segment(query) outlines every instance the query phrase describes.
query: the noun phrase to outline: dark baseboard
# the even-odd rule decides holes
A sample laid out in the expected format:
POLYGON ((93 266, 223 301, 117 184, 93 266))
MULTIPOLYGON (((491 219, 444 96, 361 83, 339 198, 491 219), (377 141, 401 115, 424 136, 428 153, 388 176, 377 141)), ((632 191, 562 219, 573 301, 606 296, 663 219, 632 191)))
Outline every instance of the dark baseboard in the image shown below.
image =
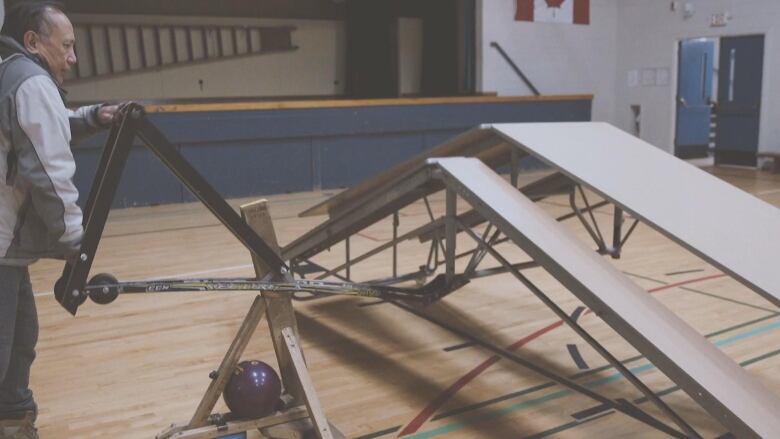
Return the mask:
POLYGON ((708 145, 677 145, 675 148, 675 156, 682 159, 687 159, 704 158, 708 157, 708 145))
POLYGON ((714 161, 715 165, 735 165, 757 167, 757 161, 756 152, 721 150, 716 149, 714 155, 714 161))

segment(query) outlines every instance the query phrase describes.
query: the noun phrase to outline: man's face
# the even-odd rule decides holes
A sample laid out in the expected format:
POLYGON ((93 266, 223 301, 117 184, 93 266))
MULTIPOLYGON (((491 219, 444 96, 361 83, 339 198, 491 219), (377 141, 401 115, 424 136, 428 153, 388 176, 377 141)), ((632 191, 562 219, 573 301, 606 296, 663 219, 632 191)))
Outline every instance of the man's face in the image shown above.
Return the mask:
POLYGON ((73 27, 69 19, 63 14, 57 11, 49 11, 47 15, 48 29, 48 35, 28 31, 24 36, 25 47, 30 53, 38 55, 46 61, 52 74, 58 83, 62 85, 67 73, 77 61, 74 49, 75 39, 73 27))

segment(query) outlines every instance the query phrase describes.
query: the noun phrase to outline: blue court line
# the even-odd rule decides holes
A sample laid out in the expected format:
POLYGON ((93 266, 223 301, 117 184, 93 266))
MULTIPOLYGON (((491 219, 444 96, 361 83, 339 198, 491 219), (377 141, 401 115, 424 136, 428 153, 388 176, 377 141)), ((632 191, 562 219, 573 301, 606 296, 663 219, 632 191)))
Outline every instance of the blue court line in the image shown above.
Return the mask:
MULTIPOLYGON (((427 431, 403 437, 407 439, 423 439, 430 438, 462 429, 473 423, 480 422, 543 404, 550 401, 577 394, 570 390, 562 390, 541 397, 510 405, 500 409, 493 409, 489 412, 480 416, 471 416, 466 420, 450 424, 427 431)), ((752 330, 723 339, 714 343, 718 348, 728 346, 745 339, 764 334, 773 330, 780 328, 780 321, 758 327, 752 330)), ((616 373, 607 377, 587 383, 584 386, 597 387, 612 382, 618 381, 623 378, 622 374, 616 373)), ((629 369, 634 375, 656 368, 653 364, 649 363, 629 369)))

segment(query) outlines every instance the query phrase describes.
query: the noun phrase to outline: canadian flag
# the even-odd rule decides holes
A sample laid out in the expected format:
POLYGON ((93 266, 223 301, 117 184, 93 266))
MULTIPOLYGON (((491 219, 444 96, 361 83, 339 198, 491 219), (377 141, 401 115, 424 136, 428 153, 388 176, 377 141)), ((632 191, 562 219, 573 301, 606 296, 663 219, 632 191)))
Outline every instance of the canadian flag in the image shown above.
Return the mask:
POLYGON ((517 0, 516 20, 521 21, 550 22, 559 23, 590 24, 590 0, 517 0))

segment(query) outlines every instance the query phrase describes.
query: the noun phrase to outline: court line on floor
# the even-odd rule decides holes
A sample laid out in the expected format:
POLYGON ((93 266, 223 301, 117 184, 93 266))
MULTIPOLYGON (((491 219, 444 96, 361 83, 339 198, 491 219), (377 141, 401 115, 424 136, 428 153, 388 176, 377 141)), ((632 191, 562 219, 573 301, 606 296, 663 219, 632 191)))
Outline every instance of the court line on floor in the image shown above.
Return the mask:
MULTIPOLYGON (((437 420, 477 410, 493 404, 533 393, 556 386, 557 383, 550 381, 478 403, 458 408, 435 416, 432 420, 437 420)), ((708 339, 779 317, 780 313, 776 313, 772 315, 762 317, 721 329, 706 335, 708 339)), ((750 337, 766 332, 763 327, 723 339, 717 343, 726 344, 732 344, 750 337)), ((373 439, 397 432, 403 426, 399 425, 358 437, 358 439, 373 439)), ((615 368, 608 364, 598 368, 574 374, 568 377, 575 380, 615 368)), ((743 367, 765 359, 780 353, 780 350, 773 353, 766 354, 744 361, 740 363, 743 367)), ((625 365, 645 358, 642 354, 620 361, 625 365)), ((612 382, 615 378, 608 378, 609 382, 602 379, 592 381, 591 385, 596 386, 612 382)), ((661 396, 671 392, 669 388, 655 393, 661 396)), ((774 327, 779 326, 780 321, 766 326, 774 327)), ((639 402, 645 402, 646 398, 639 398, 639 402)), ((633 368, 639 369, 648 365, 633 368)), ((619 373, 611 376, 619 375, 619 373)))
MULTIPOLYGON (((102 235, 101 239, 119 238, 155 234, 159 233, 174 232, 198 229, 224 227, 224 224, 220 222, 215 222, 213 223, 207 223, 198 225, 177 227, 149 230, 144 230, 135 232, 117 233, 110 233, 102 235)), ((297 215, 276 217, 271 220, 277 221, 293 219, 298 219, 297 215)))
POLYGON ((763 307, 759 305, 755 305, 745 302, 711 293, 687 287, 681 287, 681 289, 690 292, 714 298, 733 303, 760 310, 772 313, 777 311, 767 308, 763 307))
MULTIPOLYGON (((589 370, 590 368, 582 356, 576 344, 567 344, 567 349, 573 361, 578 368, 582 370, 589 370)), ((570 315, 571 320, 576 323, 586 309, 586 307, 582 306, 578 306, 570 315)))
POLYGON ((627 275, 633 277, 641 279, 646 280, 663 285, 667 285, 670 283, 665 281, 638 274, 625 271, 622 271, 622 273, 627 275))
POLYGON ((703 269, 688 269, 690 270, 677 271, 675 272, 665 273, 666 276, 675 276, 685 274, 690 274, 695 273, 702 272, 706 271, 703 269))
POLYGON ((587 363, 582 356, 576 344, 567 344, 566 346, 571 358, 577 367, 582 370, 586 370, 590 369, 587 363))
MULTIPOLYGON (((546 402, 559 399, 576 394, 576 392, 567 389, 562 390, 531 400, 516 403, 504 408, 498 409, 479 417, 475 415, 470 419, 464 420, 423 432, 405 437, 407 439, 425 439, 462 429, 473 423, 497 418, 512 413, 539 405, 546 402)), ((780 328, 780 321, 759 327, 745 333, 736 335, 714 343, 719 348, 723 348, 748 338, 763 334, 780 328)), ((588 387, 597 387, 623 379, 623 374, 618 373, 584 384, 588 387)), ((651 363, 647 363, 630 369, 633 374, 637 375, 657 368, 651 363)))
MULTIPOLYGON (((437 420, 474 410, 496 403, 548 388, 558 384, 550 380, 549 382, 524 389, 474 404, 453 409, 439 414, 433 417, 432 420, 437 420)), ((709 339, 733 331, 740 329, 780 316, 780 312, 775 314, 762 317, 745 322, 704 335, 709 339)), ((596 368, 570 375, 568 378, 574 380, 599 373, 607 370, 614 369, 613 365, 607 364, 596 368)), ((635 356, 622 360, 621 364, 627 364, 646 358, 642 355, 635 355, 635 356)))
MULTIPOLYGON (((109 233, 103 235, 102 239, 129 237, 162 233, 220 227, 224 225, 220 222, 189 226, 168 228, 152 230, 146 230, 134 232, 120 233, 113 234, 109 233)), ((546 204, 558 207, 569 207, 568 205, 552 202, 546 200, 538 202, 541 204, 546 204)), ((279 220, 296 219, 301 218, 297 215, 290 216, 284 216, 271 218, 274 220, 279 220)), ((428 214, 426 212, 422 212, 418 214, 399 213, 399 215, 407 217, 423 216, 428 214)), ((379 242, 388 241, 386 240, 382 240, 368 236, 364 236, 365 238, 379 242)), ((279 204, 282 202, 275 202, 272 204, 279 204)), ((599 213, 597 208, 594 212, 599 213)), ((607 216, 612 214, 603 213, 607 216)), ((294 200, 294 202, 298 202, 298 200, 294 200)))
MULTIPOLYGON (((539 439, 568 430, 578 427, 586 423, 600 418, 600 416, 588 418, 582 421, 578 421, 567 423, 527 437, 524 439, 539 439)), ((776 356, 780 354, 780 350, 775 350, 739 363, 740 367, 746 367, 757 362, 776 356)), ((677 386, 673 386, 657 392, 655 393, 660 397, 682 390, 677 386)), ((632 400, 634 404, 639 405, 648 401, 648 397, 642 397, 632 400)))
MULTIPOLYGON (((102 238, 113 238, 137 236, 160 233, 181 231, 197 229, 211 228, 223 226, 223 223, 219 222, 214 222, 197 225, 150 230, 146 230, 134 232, 120 233, 113 234, 109 233, 102 236, 102 238)), ((273 221, 281 220, 298 219, 302 218, 297 214, 285 216, 271 217, 273 221)), ((399 211, 399 215, 404 217, 415 216, 427 216, 427 212, 422 212, 418 214, 413 214, 403 213, 399 211)), ((274 202, 270 205, 277 205, 281 202, 274 202)), ((373 238, 367 237, 369 239, 378 240, 373 238)), ((291 202, 296 202, 299 200, 295 200, 291 202)))
MULTIPOLYGON (((775 310, 756 305, 719 295, 695 289, 689 287, 681 286, 680 289, 702 295, 737 304, 756 309, 772 313, 777 312, 775 310)), ((668 285, 668 283, 661 280, 624 271, 623 273, 628 275, 634 277, 658 283, 664 285, 668 285)))
MULTIPOLYGON (((192 226, 188 226, 176 228, 172 228, 134 232, 114 234, 107 234, 102 237, 104 238, 124 237, 173 231, 179 231, 203 228, 207 228, 220 226, 224 225, 220 222, 192 226)), ((304 202, 318 202, 329 198, 335 195, 335 193, 321 196, 309 198, 269 201, 269 205, 274 206, 274 205, 289 204, 304 202)), ((291 216, 272 217, 273 220, 295 219, 300 217, 296 214, 291 216)), ((198 204, 204 206, 196 201, 190 201, 181 204, 185 205, 198 204)), ((153 206, 142 206, 145 207, 155 207, 153 206)), ((166 215, 166 213, 162 213, 162 215, 166 215)))
POLYGON ((780 189, 771 189, 773 190, 769 190, 759 191, 754 194, 760 196, 767 195, 776 193, 780 193, 780 189))
MULTIPOLYGON (((500 360, 501 356, 495 355, 490 357, 458 380, 442 392, 433 400, 416 416, 410 421, 402 431, 402 435, 411 434, 415 432, 429 419, 452 397, 462 388, 478 376, 488 368, 500 360)), ((563 320, 558 321, 536 331, 507 348, 507 350, 514 350, 556 328, 564 324, 563 320)), ((701 277, 664 285, 648 290, 649 294, 693 283, 701 282, 726 276, 725 274, 718 274, 701 277)), ((589 309, 583 314, 589 314, 593 311, 589 309)))

